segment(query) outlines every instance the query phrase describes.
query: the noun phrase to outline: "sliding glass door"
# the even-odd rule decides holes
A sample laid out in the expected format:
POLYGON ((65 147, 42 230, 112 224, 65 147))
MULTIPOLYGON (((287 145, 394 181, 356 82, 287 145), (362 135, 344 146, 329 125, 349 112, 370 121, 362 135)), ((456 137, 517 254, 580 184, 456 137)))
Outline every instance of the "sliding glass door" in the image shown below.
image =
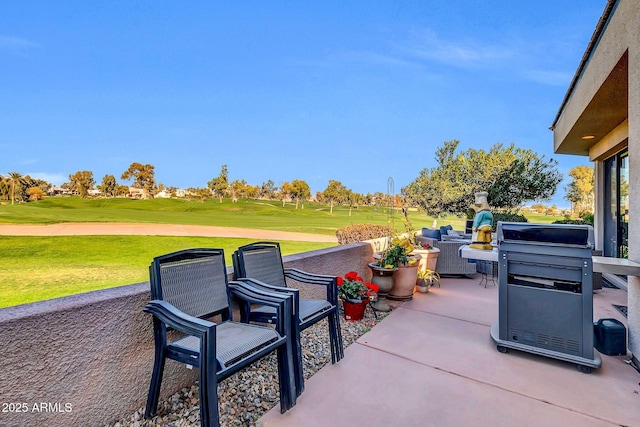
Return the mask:
POLYGON ((623 258, 628 258, 628 234, 629 212, 629 166, 628 153, 626 150, 608 159, 604 162, 605 182, 604 207, 605 205, 604 220, 604 255, 612 257, 623 258))

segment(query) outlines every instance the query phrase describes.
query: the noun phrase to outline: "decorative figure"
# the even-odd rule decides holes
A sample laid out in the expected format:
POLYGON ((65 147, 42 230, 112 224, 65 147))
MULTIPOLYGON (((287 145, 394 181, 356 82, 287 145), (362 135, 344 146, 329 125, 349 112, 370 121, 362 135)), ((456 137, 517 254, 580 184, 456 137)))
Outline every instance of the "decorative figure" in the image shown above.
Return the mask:
POLYGON ((493 248, 491 244, 492 236, 493 215, 492 214, 487 199, 488 192, 484 191, 475 193, 475 203, 471 206, 476 212, 473 220, 472 233, 473 231, 471 248, 487 250, 492 250, 493 248))

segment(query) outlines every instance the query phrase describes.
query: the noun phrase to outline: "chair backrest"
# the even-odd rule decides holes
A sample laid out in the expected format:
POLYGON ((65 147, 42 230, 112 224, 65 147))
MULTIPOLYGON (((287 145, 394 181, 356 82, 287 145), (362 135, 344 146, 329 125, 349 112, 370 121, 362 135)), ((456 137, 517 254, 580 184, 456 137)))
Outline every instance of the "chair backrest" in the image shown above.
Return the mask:
POLYGON ((180 310, 195 317, 207 317, 213 314, 221 313, 226 320, 230 314, 230 302, 227 287, 228 283, 223 249, 202 249, 198 248, 179 251, 154 258, 150 268, 151 297, 169 302, 180 310))
POLYGON ((247 245, 238 248, 234 254, 234 266, 237 277, 254 278, 270 285, 286 287, 286 282, 279 243, 275 242, 258 242, 247 245))

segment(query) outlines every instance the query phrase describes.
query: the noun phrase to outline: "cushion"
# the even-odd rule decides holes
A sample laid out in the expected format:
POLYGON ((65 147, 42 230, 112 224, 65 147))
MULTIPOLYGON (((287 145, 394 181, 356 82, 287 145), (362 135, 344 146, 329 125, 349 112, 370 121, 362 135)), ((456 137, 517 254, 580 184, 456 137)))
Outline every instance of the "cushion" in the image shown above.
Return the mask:
POLYGON ((456 231, 452 229, 450 229, 449 231, 448 229, 447 235, 450 236, 458 238, 461 237, 459 233, 456 231))
POLYGON ((448 231, 451 230, 453 230, 453 226, 452 225, 448 225, 446 226, 441 226, 440 229, 440 234, 443 235, 448 235, 448 231))
POLYGON ((441 238, 441 231, 437 229, 422 228, 422 236, 427 237, 438 240, 442 239, 441 238))

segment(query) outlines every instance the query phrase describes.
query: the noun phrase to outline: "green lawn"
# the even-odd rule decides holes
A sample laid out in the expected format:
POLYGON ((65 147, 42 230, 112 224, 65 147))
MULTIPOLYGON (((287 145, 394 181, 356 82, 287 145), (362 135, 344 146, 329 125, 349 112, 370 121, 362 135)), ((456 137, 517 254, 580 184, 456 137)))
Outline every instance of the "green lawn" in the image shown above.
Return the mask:
MULTIPOLYGON (((233 204, 228 198, 219 203, 217 199, 204 202, 180 199, 163 199, 141 200, 120 198, 112 199, 81 199, 77 197, 48 197, 41 201, 11 205, 6 202, 0 203, 0 223, 27 224, 49 224, 67 222, 112 222, 157 223, 207 225, 303 232, 318 234, 333 235, 338 228, 355 223, 387 224, 387 208, 366 206, 350 209, 343 206, 335 206, 331 214, 328 205, 308 202, 296 209, 294 204, 288 203, 283 207, 281 202, 261 200, 243 200, 233 204)), ((434 218, 414 210, 410 214, 410 219, 415 229, 432 226, 434 218)), ((437 226, 451 224, 457 231, 464 228, 464 218, 450 216, 437 219, 437 226)), ((527 215, 531 222, 549 223, 560 218, 541 215, 527 215)), ((393 212, 395 225, 399 231, 403 231, 400 209, 393 212)))
MULTIPOLYGON (((130 284, 148 280, 148 266, 153 257, 178 250, 195 247, 205 247, 224 248, 226 257, 227 265, 231 265, 231 254, 238 247, 252 242, 252 239, 230 238, 140 236, 89 236, 27 237, 0 236, 0 251, 3 255, 0 259, 0 307, 5 307, 95 290, 130 284)), ((332 246, 332 243, 320 243, 280 241, 283 254, 299 253, 332 246)))
MULTIPOLYGON (((237 247, 252 241, 248 239, 189 237, 129 236, 92 236, 18 237, 0 236, 0 307, 4 307, 144 281, 148 278, 147 267, 154 256, 189 247, 222 247, 230 264, 229 256, 237 247)), ((386 224, 388 220, 387 208, 362 207, 349 211, 348 207, 336 206, 331 214, 327 205, 305 202, 304 209, 274 201, 243 200, 238 202, 211 200, 205 202, 171 199, 138 200, 124 199, 81 199, 77 197, 51 197, 37 202, 11 205, 5 202, 0 205, 0 223, 29 224, 48 224, 66 222, 119 222, 209 225, 333 235, 338 228, 355 223, 386 224)), ((282 250, 285 255, 332 246, 332 244, 282 241, 282 250)), ((415 230, 433 226, 433 218, 413 210, 409 217, 415 230)), ((451 224, 457 230, 464 229, 464 218, 449 217, 437 219, 437 226, 451 224)), ((399 231, 403 231, 401 211, 394 211, 394 223, 399 231)), ((556 217, 530 217, 531 222, 552 222, 556 217)))
MULTIPOLYGON (((303 208, 296 209, 294 204, 287 204, 283 207, 279 201, 269 201, 243 200, 233 204, 228 198, 219 203, 217 199, 204 202, 173 199, 136 200, 128 199, 81 199, 77 197, 50 197, 40 201, 14 205, 6 204, 0 205, 0 223, 35 224, 47 224, 65 222, 118 222, 208 225, 301 232, 333 235, 338 228, 354 223, 386 224, 387 218, 386 209, 369 207, 353 208, 350 216, 348 207, 336 206, 331 214, 327 205, 314 203, 305 203, 303 208)), ((427 224, 431 220, 425 215, 420 215, 427 224)), ((397 224, 401 227, 399 211, 397 224)), ((414 220, 418 221, 418 212, 414 220)))

